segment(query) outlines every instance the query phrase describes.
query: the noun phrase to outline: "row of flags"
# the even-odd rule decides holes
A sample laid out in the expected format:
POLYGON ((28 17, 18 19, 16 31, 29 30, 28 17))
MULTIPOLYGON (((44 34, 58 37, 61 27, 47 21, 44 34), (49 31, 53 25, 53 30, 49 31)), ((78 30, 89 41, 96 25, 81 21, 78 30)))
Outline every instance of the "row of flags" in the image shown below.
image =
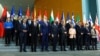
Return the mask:
MULTIPOLYGON (((49 19, 50 23, 54 21, 54 20, 58 21, 62 20, 65 21, 71 19, 69 14, 68 16, 67 14, 67 18, 65 20, 64 12, 62 12, 62 15, 60 19, 60 13, 58 11, 56 17, 54 17, 54 14, 52 9, 51 11, 50 18, 49 19)), ((33 19, 36 19, 41 20, 42 18, 41 10, 38 11, 38 16, 36 13, 36 9, 34 7, 34 11, 31 13, 30 14, 30 9, 31 8, 27 7, 25 16, 28 17, 33 16, 33 19)), ((15 12, 15 7, 12 7, 11 12, 10 10, 10 14, 9 12, 8 14, 7 7, 5 6, 3 11, 2 14, 1 18, 4 19, 2 18, 10 17, 14 17, 16 15, 15 12)), ((23 12, 21 7, 20 9, 19 7, 18 16, 23 16, 23 12)), ((49 17, 47 15, 47 11, 45 9, 43 18, 45 17, 49 17)), ((79 15, 78 17, 77 17, 79 21, 80 19, 79 15)), ((71 16, 73 17, 73 19, 75 18, 73 16, 75 15, 71 16)), ((74 21, 75 21, 76 20, 74 20, 74 21)))

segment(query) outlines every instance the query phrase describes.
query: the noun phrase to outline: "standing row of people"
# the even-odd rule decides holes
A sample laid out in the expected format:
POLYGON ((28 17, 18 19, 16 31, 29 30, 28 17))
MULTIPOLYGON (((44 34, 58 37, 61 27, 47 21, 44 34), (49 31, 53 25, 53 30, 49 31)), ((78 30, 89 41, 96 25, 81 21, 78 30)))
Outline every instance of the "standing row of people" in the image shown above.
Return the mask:
POLYGON ((90 25, 89 23, 88 25, 88 23, 84 25, 80 24, 80 22, 75 25, 72 24, 71 21, 69 21, 66 23, 63 22, 65 21, 61 21, 59 24, 57 21, 55 21, 51 23, 48 22, 47 18, 42 19, 44 20, 38 21, 36 19, 32 20, 32 18, 28 18, 30 19, 26 18, 23 19, 20 17, 19 16, 17 20, 12 19, 14 20, 10 19, 12 18, 7 18, 5 22, 4 21, 5 35, 5 43, 7 46, 10 45, 11 40, 14 40, 16 44, 16 46, 20 46, 20 52, 24 51, 25 52, 26 52, 26 48, 28 44, 29 45, 32 47, 30 48, 33 53, 33 51, 36 52, 37 46, 38 45, 40 44, 41 45, 41 51, 45 51, 43 50, 49 51, 48 48, 48 47, 50 43, 53 47, 52 48, 53 51, 57 51, 57 49, 56 49, 59 44, 60 46, 60 50, 62 51, 66 51, 66 47, 70 46, 68 47, 71 47, 68 49, 72 50, 76 50, 74 49, 77 48, 77 50, 81 50, 85 49, 88 50, 93 49, 97 49, 97 37, 96 37, 97 35, 95 29, 95 27, 90 25), (92 45, 92 48, 89 47, 92 45), (37 44, 38 42, 39 44, 37 44))

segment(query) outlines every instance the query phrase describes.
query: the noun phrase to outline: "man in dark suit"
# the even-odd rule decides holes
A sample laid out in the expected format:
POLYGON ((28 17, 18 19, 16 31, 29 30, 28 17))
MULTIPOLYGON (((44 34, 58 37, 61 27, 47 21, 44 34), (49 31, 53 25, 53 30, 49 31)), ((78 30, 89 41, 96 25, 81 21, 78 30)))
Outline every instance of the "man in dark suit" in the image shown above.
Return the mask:
POLYGON ((75 26, 76 32, 76 38, 77 50, 82 50, 82 42, 81 31, 81 27, 79 22, 77 22, 75 26))
POLYGON ((61 45, 61 28, 62 26, 61 21, 58 25, 58 27, 59 31, 58 29, 59 33, 58 31, 59 37, 58 35, 59 39, 58 37, 59 45, 61 45))
MULTIPOLYGON (((70 26, 71 28, 70 23, 70 19, 68 22, 67 20, 65 27, 67 31, 69 31, 70 26)), ((67 32, 67 45, 70 45, 69 33, 67 32)))
POLYGON ((48 51, 48 41, 49 29, 49 23, 48 23, 46 18, 44 18, 43 22, 41 24, 41 30, 42 40, 42 44, 41 51, 44 51, 44 46, 45 48, 45 50, 48 51))
POLYGON ((11 31, 12 31, 11 34, 12 34, 11 37, 11 41, 14 41, 15 31, 14 32, 16 21, 14 18, 14 15, 11 15, 10 18, 14 26, 11 31))
POLYGON ((67 33, 67 31, 65 27, 65 23, 63 22, 62 21, 61 33, 61 51, 66 51, 65 47, 66 45, 67 33))
POLYGON ((90 34, 91 32, 89 30, 88 25, 89 27, 88 23, 86 23, 84 31, 85 41, 85 48, 86 50, 90 50, 90 34))
POLYGON ((20 35, 20 52, 24 51, 25 53, 26 51, 26 46, 27 38, 28 26, 26 23, 27 19, 23 19, 22 24, 20 26, 20 32, 21 30, 20 35))
POLYGON ((15 36, 16 47, 17 46, 19 45, 19 40, 20 34, 21 30, 20 32, 20 28, 19 24, 20 26, 22 22, 22 18, 20 17, 19 16, 17 20, 15 20, 14 28, 15 36))
POLYGON ((58 37, 58 25, 56 24, 56 20, 55 23, 54 21, 51 27, 51 32, 53 43, 53 51, 57 51, 56 48, 58 37))
POLYGON ((35 21, 29 20, 29 35, 31 39, 31 51, 34 52, 32 51, 36 52, 37 42, 39 32, 39 28, 37 22, 38 21, 35 21), (34 44, 34 48, 33 46, 34 44))

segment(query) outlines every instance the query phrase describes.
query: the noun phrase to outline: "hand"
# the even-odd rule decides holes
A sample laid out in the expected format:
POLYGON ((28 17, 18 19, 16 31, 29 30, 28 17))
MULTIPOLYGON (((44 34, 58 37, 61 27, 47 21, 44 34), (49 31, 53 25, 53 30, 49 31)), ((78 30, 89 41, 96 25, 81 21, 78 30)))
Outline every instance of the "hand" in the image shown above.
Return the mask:
POLYGON ((54 38, 54 35, 52 33, 52 38, 54 38))
POLYGON ((27 30, 23 30, 23 32, 27 32, 27 30))
POLYGON ((58 37, 59 39, 59 35, 58 33, 58 37))
POLYGON ((49 32, 49 37, 51 35, 49 32))
POLYGON ((28 35, 31 36, 31 33, 28 35))
POLYGON ((90 35, 90 33, 87 34, 90 35))
POLYGON ((40 34, 37 35, 40 36, 40 34))
POLYGON ((63 32, 66 34, 67 34, 67 32, 63 32))
POLYGON ((83 35, 83 33, 80 34, 83 35))
POLYGON ((18 30, 15 30, 15 34, 17 31, 18 30))
POLYGON ((42 36, 44 34, 41 33, 40 35, 42 36))

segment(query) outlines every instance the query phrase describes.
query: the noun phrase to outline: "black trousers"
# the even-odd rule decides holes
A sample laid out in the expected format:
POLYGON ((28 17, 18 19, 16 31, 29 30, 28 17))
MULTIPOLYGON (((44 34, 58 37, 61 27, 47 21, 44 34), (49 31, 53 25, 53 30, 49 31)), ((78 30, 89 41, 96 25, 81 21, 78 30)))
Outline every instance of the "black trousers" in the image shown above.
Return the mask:
POLYGON ((75 38, 71 38, 73 39, 70 39, 70 50, 75 50, 75 38))
POLYGON ((92 49, 95 50, 97 49, 97 38, 92 38, 92 49))
POLYGON ((67 50, 65 49, 66 43, 66 36, 63 36, 61 39, 61 47, 60 45, 61 51, 65 50, 63 51, 67 50))
POLYGON ((86 50, 90 50, 90 38, 87 34, 85 37, 85 48, 86 50))
POLYGON ((78 35, 76 39, 77 45, 77 50, 82 50, 83 41, 83 37, 79 35, 78 35))
POLYGON ((11 29, 11 41, 14 41, 14 36, 15 34, 14 29, 15 28, 11 29))
POLYGON ((53 39, 52 37, 53 43, 53 51, 56 51, 57 43, 58 40, 56 39, 59 37, 56 36, 55 35, 53 39))
POLYGON ((16 32, 15 33, 15 41, 17 47, 19 44, 20 32, 18 31, 16 32))
POLYGON ((20 52, 25 51, 26 51, 26 47, 27 39, 27 33, 20 33, 20 52))
POLYGON ((5 29, 5 44, 9 45, 11 41, 11 35, 12 29, 5 29))
POLYGON ((30 37, 31 39, 31 51, 34 52, 32 51, 36 52, 37 46, 37 36, 36 37, 35 35, 30 37))

